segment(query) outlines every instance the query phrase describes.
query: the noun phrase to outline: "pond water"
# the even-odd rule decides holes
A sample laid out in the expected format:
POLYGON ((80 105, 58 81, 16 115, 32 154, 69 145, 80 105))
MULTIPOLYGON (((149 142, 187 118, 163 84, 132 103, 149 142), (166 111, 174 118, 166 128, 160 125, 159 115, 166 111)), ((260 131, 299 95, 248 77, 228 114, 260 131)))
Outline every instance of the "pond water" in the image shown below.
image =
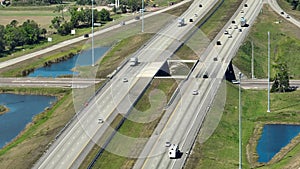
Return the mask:
POLYGON ((0 148, 2 148, 5 144, 9 142, 19 134, 32 119, 36 114, 43 112, 46 107, 50 107, 56 100, 56 97, 52 96, 30 95, 5 94, 0 94, 0 105, 5 105, 10 111, 0 116, 0 148))
POLYGON ((258 142, 257 148, 257 152, 259 156, 258 161, 259 162, 269 162, 274 156, 277 153, 284 147, 288 144, 289 144, 292 139, 300 133, 300 125, 296 125, 276 124, 265 124, 263 130, 262 135, 258 142))
MULTIPOLYGON (((28 75, 28 77, 57 77, 63 75, 75 75, 79 73, 77 72, 73 72, 72 69, 77 66, 85 66, 92 65, 92 50, 88 50, 82 52, 67 60, 57 63, 52 64, 51 66, 38 68, 33 72, 28 75)), ((99 48, 94 48, 94 53, 95 61, 99 60, 104 54, 108 51, 109 47, 97 47, 99 48)))

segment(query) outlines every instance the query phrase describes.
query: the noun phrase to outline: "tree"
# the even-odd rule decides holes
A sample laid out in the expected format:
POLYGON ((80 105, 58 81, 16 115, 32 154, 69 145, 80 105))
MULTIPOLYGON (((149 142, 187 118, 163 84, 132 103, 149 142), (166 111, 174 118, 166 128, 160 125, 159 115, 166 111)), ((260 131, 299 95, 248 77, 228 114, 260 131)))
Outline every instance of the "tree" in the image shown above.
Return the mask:
POLYGON ((64 10, 66 7, 66 5, 57 5, 54 11, 53 10, 54 14, 56 12, 61 12, 63 20, 64 20, 64 10))
POLYGON ((286 63, 281 63, 277 65, 276 64, 275 68, 277 72, 274 79, 274 83, 273 83, 271 91, 274 92, 283 92, 290 91, 289 81, 289 77, 288 70, 286 63))
POLYGON ((51 23, 50 28, 58 29, 61 25, 62 21, 63 23, 63 18, 59 16, 54 17, 51 21, 52 25, 51 23))
POLYGON ((64 35, 68 35, 71 31, 73 28, 73 26, 71 22, 64 22, 57 30, 59 34, 64 35))
POLYGON ((39 40, 39 36, 40 38, 41 31, 38 25, 35 21, 31 20, 28 20, 24 22, 20 28, 22 34, 20 35, 23 37, 25 45, 26 44, 31 44, 29 45, 37 43, 39 40))
POLYGON ((99 13, 100 20, 103 21, 111 21, 110 14, 110 12, 108 10, 104 9, 102 9, 99 13))

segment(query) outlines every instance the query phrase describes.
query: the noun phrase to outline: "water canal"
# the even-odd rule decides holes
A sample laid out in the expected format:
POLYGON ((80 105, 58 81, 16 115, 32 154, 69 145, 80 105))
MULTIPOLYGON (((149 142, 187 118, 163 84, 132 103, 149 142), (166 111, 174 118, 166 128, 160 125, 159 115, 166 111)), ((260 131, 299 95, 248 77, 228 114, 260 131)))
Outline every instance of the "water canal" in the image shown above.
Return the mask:
POLYGON ((50 107, 56 100, 56 97, 52 96, 31 95, 27 95, 9 94, 2 93, 0 96, 0 105, 4 105, 10 110, 1 116, 0 114, 0 148, 2 148, 5 144, 9 142, 19 134, 32 119, 35 115, 40 113, 44 111, 46 107, 50 107))
MULTIPOLYGON (((92 50, 87 50, 75 55, 75 56, 67 60, 57 63, 52 64, 51 66, 43 67, 37 69, 33 72, 28 75, 30 77, 56 77, 64 75, 75 75, 79 73, 77 72, 73 72, 72 69, 77 66, 87 66, 92 65, 92 50)), ((95 61, 99 60, 109 49, 109 47, 97 47, 99 48, 94 48, 94 51, 95 61)))

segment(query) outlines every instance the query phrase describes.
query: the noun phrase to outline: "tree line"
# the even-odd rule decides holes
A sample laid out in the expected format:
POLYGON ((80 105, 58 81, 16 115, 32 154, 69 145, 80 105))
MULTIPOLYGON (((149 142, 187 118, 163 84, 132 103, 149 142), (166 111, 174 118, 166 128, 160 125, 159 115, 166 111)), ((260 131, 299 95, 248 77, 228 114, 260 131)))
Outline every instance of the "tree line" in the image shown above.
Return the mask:
POLYGON ((28 20, 23 23, 23 24, 19 25, 18 21, 14 20, 10 22, 12 23, 5 25, 7 26, 0 25, 0 53, 2 53, 5 51, 11 51, 15 49, 16 47, 26 45, 31 45, 39 43, 40 41, 44 39, 44 37, 47 32, 47 30, 43 28, 40 28, 38 24, 34 21, 32 20, 28 20))
MULTIPOLYGON (((71 30, 75 28, 91 27, 92 25, 92 12, 93 14, 93 21, 94 23, 99 22, 105 22, 113 20, 110 17, 110 13, 107 9, 103 9, 100 11, 89 9, 85 9, 81 8, 82 9, 78 10, 78 7, 74 6, 69 8, 69 12, 71 16, 71 17, 70 21, 65 20, 63 13, 62 12, 62 16, 58 16, 54 17, 51 21, 51 26, 49 27, 56 29, 59 34, 61 35, 65 35, 70 34, 71 30)), ((63 7, 62 10, 60 11, 63 11, 63 7)))

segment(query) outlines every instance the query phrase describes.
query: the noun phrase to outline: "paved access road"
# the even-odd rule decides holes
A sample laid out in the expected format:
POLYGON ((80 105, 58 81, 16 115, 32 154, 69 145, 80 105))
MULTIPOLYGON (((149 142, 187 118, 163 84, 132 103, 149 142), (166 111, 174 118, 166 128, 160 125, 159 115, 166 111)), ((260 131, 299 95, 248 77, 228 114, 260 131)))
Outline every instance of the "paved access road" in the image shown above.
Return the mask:
POLYGON ((246 18, 250 27, 258 14, 262 6, 261 1, 253 0, 244 0, 242 5, 232 18, 204 53, 197 66, 190 77, 185 83, 181 89, 182 93, 181 97, 177 99, 176 106, 171 106, 167 111, 165 121, 161 121, 158 127, 149 140, 134 167, 136 169, 145 168, 149 169, 158 168, 181 168, 183 167, 196 138, 198 132, 215 95, 224 76, 224 74, 232 58, 237 51, 242 41, 248 33, 249 27, 241 27, 239 21, 242 16, 246 18), (179 145, 179 149, 183 153, 181 157, 177 159, 169 159, 168 154, 168 147, 164 147, 167 141, 179 145), (191 94, 193 90, 198 90, 199 94, 195 95, 191 94), (216 41, 220 41, 222 45, 216 45, 216 41), (205 73, 209 78, 202 78, 205 73), (224 34, 226 29, 230 34, 224 34), (248 5, 248 7, 244 7, 244 3, 248 5), (239 12, 243 9, 243 13, 239 12), (231 22, 235 19, 235 23, 231 22), (238 29, 234 29, 236 25, 238 29), (228 36, 232 34, 232 38, 228 36), (214 58, 218 58, 215 61, 214 58))
POLYGON ((105 80, 106 79, 94 79, 74 78, 43 78, 35 77, 33 78, 0 78, 0 86, 6 86, 13 87, 11 86, 22 87, 54 87, 73 88, 85 88, 105 80))
MULTIPOLYGON (((140 96, 152 80, 153 77, 160 68, 172 54, 181 44, 180 39, 184 37, 194 26, 193 23, 188 23, 182 27, 177 27, 177 21, 174 21, 163 29, 142 48, 135 55, 140 61, 139 65, 132 67, 127 64, 122 68, 119 71, 91 101, 85 109, 77 115, 77 118, 73 120, 56 141, 52 145, 48 151, 44 154, 34 167, 35 168, 77 168, 94 143, 100 138, 104 137, 104 131, 109 130, 109 125, 118 114, 124 115, 131 109, 134 102, 137 101, 140 96), (99 124, 98 120, 100 118, 105 122, 99 124), (125 77, 127 80, 123 81, 125 77)), ((217 0, 205 1, 207 0, 200 0, 194 2, 191 6, 182 16, 186 18, 192 18, 195 13, 199 13, 197 19, 199 20, 216 4, 217 0), (204 4, 205 8, 199 8, 198 3, 204 4)))
MULTIPOLYGON (((267 89, 268 87, 268 80, 266 79, 245 79, 247 80, 242 80, 241 85, 242 88, 247 89, 267 89)), ((300 80, 290 80, 289 83, 290 81, 290 86, 293 87, 298 88, 296 89, 300 88, 300 80)), ((272 81, 271 84, 272 86, 272 81)))

